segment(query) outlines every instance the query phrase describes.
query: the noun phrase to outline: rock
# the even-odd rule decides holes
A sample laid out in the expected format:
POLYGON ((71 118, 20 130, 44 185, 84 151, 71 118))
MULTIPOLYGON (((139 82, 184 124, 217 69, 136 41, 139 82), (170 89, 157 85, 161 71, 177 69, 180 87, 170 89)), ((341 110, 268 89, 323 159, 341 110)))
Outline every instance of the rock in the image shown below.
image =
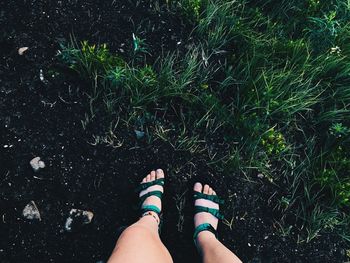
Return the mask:
POLYGON ((138 139, 142 139, 144 137, 145 133, 145 132, 137 130, 135 130, 136 138, 138 139))
POLYGON ((26 52, 29 48, 30 47, 22 47, 18 49, 18 53, 19 55, 23 55, 25 51, 26 52))
POLYGON ((75 229, 82 226, 83 225, 91 223, 92 219, 94 215, 91 211, 87 211, 78 209, 71 209, 68 217, 65 224, 65 230, 69 232, 70 232, 75 229))
POLYGON ((37 206, 36 205, 34 201, 30 201, 24 208, 22 213, 23 217, 29 220, 37 220, 41 221, 41 216, 37 206))
POLYGON ((34 171, 36 172, 43 168, 45 168, 45 164, 43 161, 42 162, 40 157, 37 157, 33 158, 30 162, 30 164, 34 171))

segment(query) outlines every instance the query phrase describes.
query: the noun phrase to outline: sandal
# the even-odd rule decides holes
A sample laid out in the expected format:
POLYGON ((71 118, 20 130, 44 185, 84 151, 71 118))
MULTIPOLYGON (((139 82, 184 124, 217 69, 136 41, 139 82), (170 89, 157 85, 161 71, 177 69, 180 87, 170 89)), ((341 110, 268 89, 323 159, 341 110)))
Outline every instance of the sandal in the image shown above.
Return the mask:
MULTIPOLYGON (((199 225, 195 228, 193 237, 194 241, 194 242, 197 246, 196 238, 197 239, 199 233, 203 231, 209 231, 211 232, 216 236, 214 237, 218 238, 217 231, 210 223, 204 223, 199 225)), ((219 219, 224 219, 223 215, 219 212, 219 209, 211 208, 204 206, 195 205, 194 210, 195 210, 195 214, 203 212, 206 212, 211 214, 215 217, 219 219)), ((206 194, 196 191, 194 191, 194 195, 193 196, 194 200, 201 199, 209 200, 215 203, 219 204, 223 204, 225 202, 216 195, 210 195, 206 194)))
MULTIPOLYGON (((141 217, 148 215, 153 216, 156 220, 158 224, 160 224, 161 218, 161 210, 158 206, 154 205, 143 205, 144 201, 149 197, 151 196, 155 196, 161 199, 162 199, 163 192, 159 190, 155 190, 147 193, 141 196, 140 197, 140 207, 141 217), (155 212, 153 213, 157 214, 158 218, 157 218, 150 212, 155 212)), ((142 183, 136 188, 135 192, 139 193, 144 190, 150 187, 155 185, 164 186, 165 181, 163 176, 163 178, 159 178, 149 182, 146 182, 142 183)))

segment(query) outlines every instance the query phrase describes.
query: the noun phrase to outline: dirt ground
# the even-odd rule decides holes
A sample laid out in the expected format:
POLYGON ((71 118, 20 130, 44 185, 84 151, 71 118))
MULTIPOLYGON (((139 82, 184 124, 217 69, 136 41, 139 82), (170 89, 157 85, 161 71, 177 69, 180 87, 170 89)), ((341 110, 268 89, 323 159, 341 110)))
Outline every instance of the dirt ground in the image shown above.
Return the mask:
POLYGON ((155 59, 160 53, 177 48, 179 42, 186 43, 191 29, 181 21, 178 15, 164 11, 158 12, 146 1, 140 1, 138 6, 130 1, 81 1, 77 0, 63 1, 5 1, 0 4, 0 58, 0 216, 0 262, 91 262, 106 261, 118 236, 119 229, 132 223, 138 218, 137 199, 134 189, 139 181, 152 169, 163 168, 167 173, 166 192, 164 199, 164 223, 162 229, 162 238, 176 262, 200 262, 192 241, 192 210, 191 187, 196 180, 212 184, 224 199, 230 200, 223 209, 226 218, 232 225, 221 224, 219 228, 219 238, 245 262, 345 262, 344 242, 334 235, 323 235, 308 244, 295 242, 292 235, 286 238, 276 234, 275 214, 268 200, 275 191, 274 187, 263 180, 248 182, 243 176, 234 174, 230 177, 224 177, 208 168, 206 156, 192 156, 186 153, 175 151, 169 144, 157 143, 152 145, 136 139, 133 131, 119 131, 118 135, 124 145, 116 149, 103 145, 91 146, 92 135, 98 133, 100 128, 98 121, 84 130, 81 124, 87 110, 86 84, 82 83, 70 76, 52 77, 49 70, 57 64, 56 54, 60 43, 68 42, 72 33, 79 40, 88 40, 92 43, 107 43, 111 50, 122 53, 132 45, 132 33, 137 33, 149 44, 150 60, 155 59), (95 216, 92 223, 70 233, 64 230, 64 224, 71 208, 92 210, 95 216), (21 216, 22 208, 31 200, 35 201, 41 213, 42 221, 26 221, 21 216), (41 156, 47 167, 35 175, 28 162, 36 156, 41 156), (19 47, 30 47, 23 56, 17 54, 19 47), (40 79, 41 69, 46 80, 40 79), (183 207, 180 213, 177 206, 183 207))

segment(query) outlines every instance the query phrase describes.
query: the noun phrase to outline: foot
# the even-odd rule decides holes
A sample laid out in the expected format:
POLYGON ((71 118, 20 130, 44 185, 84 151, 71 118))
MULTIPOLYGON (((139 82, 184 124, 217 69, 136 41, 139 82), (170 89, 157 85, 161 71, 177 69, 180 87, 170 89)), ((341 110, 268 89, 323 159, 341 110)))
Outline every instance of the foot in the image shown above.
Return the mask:
MULTIPOLYGON (((201 212, 194 215, 194 224, 195 228, 200 225, 206 223, 210 223, 216 231, 218 224, 218 220, 216 217, 209 213, 205 212, 201 212)), ((211 195, 216 195, 215 191, 208 185, 204 185, 204 187, 203 188, 202 184, 197 182, 194 186, 194 191, 200 192, 204 194, 211 195)), ((210 208, 219 209, 219 204, 213 202, 209 200, 203 199, 199 199, 195 200, 195 206, 202 206, 210 208)), ((212 232, 208 231, 203 231, 198 234, 197 239, 198 243, 204 242, 209 239, 213 239, 212 238, 216 239, 215 235, 212 232)))
MULTIPOLYGON (((143 179, 141 183, 146 183, 151 182, 157 179, 164 178, 164 173, 162 169, 157 169, 156 171, 152 171, 145 177, 143 179)), ((144 201, 141 206, 144 207, 148 205, 153 205, 157 207, 158 207, 160 211, 162 207, 162 203, 160 198, 156 196, 148 196, 144 201)), ((145 189, 140 192, 139 197, 141 197, 149 192, 155 191, 159 191, 163 192, 163 186, 158 185, 154 185, 145 189)), ((155 218, 156 218, 159 224, 160 220, 158 214, 154 212, 150 211, 149 213, 155 218)))

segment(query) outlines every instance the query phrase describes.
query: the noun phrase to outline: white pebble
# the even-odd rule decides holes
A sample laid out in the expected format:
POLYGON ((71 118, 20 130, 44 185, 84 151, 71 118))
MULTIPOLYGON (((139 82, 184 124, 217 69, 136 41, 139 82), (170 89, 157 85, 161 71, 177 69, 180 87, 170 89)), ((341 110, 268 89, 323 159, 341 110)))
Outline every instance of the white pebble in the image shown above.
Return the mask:
POLYGON ((41 68, 40 71, 39 76, 41 81, 44 82, 45 78, 44 80, 43 70, 41 68))
POLYGON ((91 211, 87 211, 78 209, 71 209, 69 215, 70 216, 66 219, 65 226, 65 230, 69 232, 72 231, 72 227, 77 224, 83 225, 91 223, 92 219, 94 215, 91 211), (77 222, 77 223, 75 222, 76 220, 77 222))
POLYGON ((23 210, 22 214, 24 218, 31 220, 37 220, 41 221, 41 216, 39 211, 34 201, 29 201, 31 202, 27 204, 23 210))
POLYGON ((30 47, 22 47, 18 49, 18 53, 19 55, 23 55, 25 51, 26 52, 29 48, 30 47))
POLYGON ((44 168, 45 168, 45 164, 43 161, 42 162, 40 157, 37 157, 33 158, 30 162, 30 164, 34 171, 36 172, 41 169, 44 168))

